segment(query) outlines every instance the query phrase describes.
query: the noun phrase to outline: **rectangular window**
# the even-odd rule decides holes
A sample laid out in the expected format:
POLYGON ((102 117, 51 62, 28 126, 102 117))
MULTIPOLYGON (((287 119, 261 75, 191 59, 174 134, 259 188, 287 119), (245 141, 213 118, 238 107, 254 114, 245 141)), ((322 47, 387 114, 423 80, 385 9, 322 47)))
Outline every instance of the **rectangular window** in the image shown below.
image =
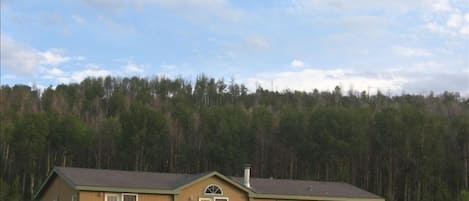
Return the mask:
POLYGON ((120 201, 119 196, 119 194, 105 194, 105 201, 120 201))
POLYGON ((212 199, 210 198, 199 198, 199 201, 212 201, 212 199))
POLYGON ((122 194, 122 201, 138 201, 138 197, 137 194, 122 194))
POLYGON ((78 201, 78 197, 76 193, 72 195, 71 200, 72 201, 78 201))
POLYGON ((228 201, 230 200, 226 197, 214 197, 214 201, 228 201))

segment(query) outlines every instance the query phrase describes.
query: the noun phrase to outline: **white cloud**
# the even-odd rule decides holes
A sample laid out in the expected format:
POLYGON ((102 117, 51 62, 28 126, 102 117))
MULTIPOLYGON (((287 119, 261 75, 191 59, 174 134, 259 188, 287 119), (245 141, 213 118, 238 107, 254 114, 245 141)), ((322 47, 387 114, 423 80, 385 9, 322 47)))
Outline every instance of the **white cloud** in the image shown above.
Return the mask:
POLYGON ((429 31, 437 33, 446 34, 450 34, 450 32, 443 26, 442 26, 439 24, 435 22, 430 22, 425 25, 425 26, 429 31))
POLYGON ((450 11, 454 9, 452 7, 448 0, 432 0, 434 1, 429 1, 431 5, 433 10, 436 11, 441 11, 445 12, 446 11, 450 11))
POLYGON ((455 14, 451 14, 448 19, 446 24, 447 24, 448 27, 458 27, 462 25, 463 21, 464 20, 462 15, 458 13, 453 13, 455 14))
POLYGON ((85 78, 90 77, 104 77, 112 74, 110 71, 96 68, 88 68, 81 70, 75 71, 69 72, 71 71, 63 71, 62 69, 56 68, 55 67, 50 69, 41 68, 40 77, 43 79, 54 80, 58 83, 63 83, 68 84, 66 83, 74 82, 78 83, 84 80, 85 78))
POLYGON ((390 68, 382 71, 382 73, 405 78, 408 82, 402 83, 402 89, 410 93, 427 93, 431 91, 439 93, 446 91, 455 91, 460 92, 465 95, 469 95, 469 74, 464 68, 458 67, 461 64, 448 64, 431 61, 427 61, 425 62, 419 62, 414 64, 402 66, 395 68, 390 68))
POLYGON ((65 78, 63 79, 67 81, 69 80, 73 82, 80 82, 86 78, 89 77, 105 77, 112 74, 111 72, 106 70, 100 69, 85 69, 85 70, 73 72, 71 74, 69 79, 65 78))
POLYGON ((355 90, 373 90, 375 93, 377 90, 384 91, 388 91, 399 92, 402 88, 403 83, 407 82, 406 78, 399 76, 393 76, 382 74, 361 74, 352 70, 346 69, 335 69, 331 70, 313 69, 309 68, 299 71, 269 73, 259 74, 254 77, 248 79, 247 82, 248 86, 252 89, 256 84, 260 84, 262 86, 267 86, 274 85, 275 90, 282 90, 286 89, 307 91, 311 92, 313 89, 324 90, 333 90, 337 86, 341 86, 345 90, 352 88, 355 90))
POLYGON ((290 66, 291 64, 291 67, 298 68, 303 68, 305 66, 304 62, 300 60, 295 59, 291 62, 290 66))
MULTIPOLYGON (((339 16, 345 16, 342 21, 363 32, 363 29, 370 30, 370 26, 378 27, 378 31, 386 30, 386 23, 393 25, 406 24, 406 22, 396 22, 396 16, 409 18, 408 13, 419 17, 425 27, 432 32, 437 33, 449 38, 460 37, 466 37, 469 30, 469 23, 464 24, 464 20, 468 21, 469 13, 465 13, 467 9, 467 0, 394 0, 392 1, 382 0, 293 0, 289 10, 295 13, 308 14, 315 14, 315 16, 327 15, 330 13, 334 13, 339 16), (369 12, 378 12, 382 14, 365 17, 359 15, 369 12)), ((399 34, 394 30, 388 29, 389 33, 399 34)))
POLYGON ((61 55, 63 54, 63 50, 57 49, 50 49, 44 52, 38 52, 38 53, 42 58, 40 63, 42 64, 51 65, 56 65, 72 60, 70 59, 72 58, 61 55))
POLYGON ((392 2, 387 0, 352 0, 354 1, 346 0, 292 0, 293 4, 290 10, 297 11, 312 10, 327 10, 334 9, 332 10, 350 11, 373 10, 379 10, 389 12, 406 12, 416 10, 429 10, 439 12, 449 11, 453 9, 450 3, 446 0, 414 0, 410 1, 406 0, 393 0, 392 2))
POLYGON ((407 47, 401 46, 394 46, 392 49, 393 53, 396 55, 407 57, 428 57, 433 55, 431 52, 424 49, 407 47))
POLYGON ((382 72, 385 72, 383 73, 396 74, 413 74, 411 73, 423 74, 427 73, 436 74, 443 72, 448 71, 448 69, 446 65, 433 61, 428 61, 424 62, 421 62, 410 65, 388 68, 382 72))
POLYGON ((44 79, 57 80, 62 77, 66 76, 67 73, 58 68, 55 67, 50 69, 46 69, 42 67, 41 66, 40 73, 42 78, 44 79))
POLYGON ((425 25, 425 26, 429 31, 452 37, 459 37, 466 38, 469 34, 469 22, 465 23, 463 20, 462 16, 457 14, 452 14, 454 15, 449 16, 445 26, 440 24, 436 22, 430 22, 425 25))
POLYGON ((64 56, 64 50, 56 48, 52 48, 42 52, 38 52, 38 54, 41 58, 40 64, 47 65, 57 65, 71 61, 81 61, 86 59, 85 57, 81 56, 73 56, 75 57, 64 56))
POLYGON ((143 65, 139 65, 133 62, 129 62, 128 64, 124 66, 125 70, 130 73, 140 73, 144 72, 144 67, 143 65))
POLYGON ((446 91, 457 91, 469 96, 469 70, 467 67, 463 68, 457 68, 449 71, 448 65, 436 62, 431 61, 391 68, 380 70, 363 72, 358 70, 337 68, 338 69, 323 69, 305 68, 300 70, 268 73, 261 73, 242 81, 254 92, 256 86, 268 87, 272 86, 274 90, 281 91, 286 89, 310 92, 314 89, 332 91, 336 86, 340 86, 343 90, 368 91, 373 94, 379 91, 386 93, 396 94, 407 93, 427 93, 431 91, 438 93, 446 91))
MULTIPOLYGON (((64 51, 60 49, 54 48, 49 49, 45 51, 39 51, 27 45, 20 43, 16 41, 12 38, 7 35, 2 33, 0 42, 1 48, 1 67, 8 69, 19 75, 26 76, 31 76, 35 74, 40 70, 39 73, 43 73, 46 71, 40 69, 46 69, 67 62, 72 61, 76 61, 85 60, 85 57, 81 56, 71 57, 65 56, 63 55, 64 51)), ((52 68, 51 73, 47 73, 47 76, 55 76, 54 74, 58 72, 59 68, 52 68)))
POLYGON ((21 75, 32 75, 37 71, 37 67, 41 60, 41 58, 37 51, 31 47, 20 43, 11 38, 5 34, 1 32, 0 39, 1 60, 0 58, 2 68, 10 69, 15 72, 21 75))
POLYGON ((459 33, 464 36, 469 36, 469 13, 465 13, 463 17, 461 14, 461 20, 459 33))
POLYGON ((449 6, 441 6, 447 8, 442 10, 447 11, 440 14, 429 15, 425 18, 427 18, 425 27, 432 32, 441 34, 446 36, 455 37, 466 38, 469 34, 469 14, 467 11, 463 12, 460 10, 464 10, 463 8, 467 6, 467 3, 465 4, 458 1, 453 1, 449 2, 448 0, 440 0, 441 5, 447 4, 449 6))
POLYGON ((57 68, 53 68, 49 70, 48 73, 49 75, 54 76, 62 76, 64 75, 64 71, 60 70, 62 69, 57 68))
POLYGON ((460 30, 460 34, 464 35, 468 35, 469 37, 469 26, 464 26, 466 27, 462 27, 460 30))

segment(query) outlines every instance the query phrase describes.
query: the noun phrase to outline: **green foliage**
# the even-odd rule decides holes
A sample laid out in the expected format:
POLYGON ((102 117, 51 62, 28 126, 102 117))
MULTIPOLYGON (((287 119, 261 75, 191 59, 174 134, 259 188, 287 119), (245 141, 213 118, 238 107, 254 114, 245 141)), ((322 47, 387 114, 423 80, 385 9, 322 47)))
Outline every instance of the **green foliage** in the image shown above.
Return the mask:
MULTIPOLYGON (((120 145, 120 149, 124 155, 124 159, 128 160, 129 159, 134 158, 133 164, 135 164, 135 169, 147 169, 158 165, 163 159, 165 154, 166 146, 168 143, 168 130, 165 116, 161 112, 155 111, 144 105, 138 103, 131 106, 129 112, 124 113, 121 117, 122 132, 120 145)), ((126 168, 132 168, 127 166, 126 168)))
POLYGON ((21 166, 17 167, 24 171, 31 171, 35 166, 35 162, 41 158, 41 153, 44 153, 47 142, 47 137, 49 132, 49 128, 46 115, 43 113, 37 113, 33 114, 26 114, 23 116, 16 122, 15 127, 13 134, 12 144, 16 146, 12 147, 15 154, 16 160, 21 161, 25 161, 25 163, 21 163, 20 162, 21 166))
POLYGON ((381 93, 373 95, 351 91, 345 94, 339 86, 332 91, 319 91, 305 92, 293 91, 273 92, 260 87, 250 94, 244 85, 200 75, 193 82, 181 78, 173 79, 159 77, 152 79, 137 78, 87 78, 82 83, 63 85, 46 89, 41 95, 33 88, 22 85, 0 87, 0 200, 30 200, 33 193, 29 189, 38 187, 53 166, 75 166, 82 167, 194 173, 216 170, 228 175, 241 176, 243 163, 253 163, 253 176, 260 177, 291 178, 348 182, 384 197, 389 201, 468 200, 469 146, 469 100, 456 93, 447 92, 441 95, 416 95, 386 96, 381 93))
POLYGON ((19 178, 14 179, 13 182, 9 182, 5 181, 1 178, 0 179, 0 200, 18 201, 22 201, 23 200, 22 197, 20 190, 21 187, 20 186, 19 178))
POLYGON ((460 195, 459 196, 459 201, 469 201, 469 191, 461 191, 460 195))

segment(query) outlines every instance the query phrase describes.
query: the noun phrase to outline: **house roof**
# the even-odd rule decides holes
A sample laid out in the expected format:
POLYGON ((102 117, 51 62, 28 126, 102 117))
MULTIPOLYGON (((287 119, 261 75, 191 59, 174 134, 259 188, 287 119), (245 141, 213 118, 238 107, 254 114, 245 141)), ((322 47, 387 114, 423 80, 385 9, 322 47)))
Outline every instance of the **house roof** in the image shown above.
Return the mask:
MULTIPOLYGON (((250 178, 250 184, 255 192, 259 194, 285 195, 306 196, 342 197, 365 198, 372 198, 381 199, 381 197, 356 187, 347 183, 339 182, 323 182, 303 180, 272 179, 254 178, 250 178)), ((233 177, 233 179, 240 183, 244 182, 242 177, 233 177)))
POLYGON ((166 173, 128 171, 80 168, 60 167, 56 167, 41 187, 35 196, 37 199, 54 176, 59 176, 67 182, 72 187, 77 190, 105 191, 151 193, 178 194, 180 190, 191 184, 212 176, 217 176, 223 180, 247 192, 252 197, 299 199, 307 200, 311 197, 317 197, 326 198, 331 197, 354 198, 360 198, 374 200, 382 200, 382 198, 373 194, 346 183, 332 182, 323 182, 300 180, 270 179, 254 178, 250 178, 251 188, 247 188, 242 185, 243 178, 237 177, 233 177, 229 178, 217 172, 210 172, 198 174, 188 174, 166 173))
POLYGON ((97 169, 56 167, 56 171, 60 174, 74 186, 91 186, 118 187, 135 188, 154 189, 171 190, 205 175, 209 173, 195 174, 182 174, 166 173, 144 172, 97 169))

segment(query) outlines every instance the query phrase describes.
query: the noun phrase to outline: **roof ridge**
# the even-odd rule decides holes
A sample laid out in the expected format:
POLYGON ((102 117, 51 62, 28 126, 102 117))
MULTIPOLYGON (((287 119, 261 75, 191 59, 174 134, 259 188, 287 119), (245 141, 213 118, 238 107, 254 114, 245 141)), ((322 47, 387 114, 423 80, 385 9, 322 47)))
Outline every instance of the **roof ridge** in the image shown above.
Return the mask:
POLYGON ((74 167, 56 166, 55 168, 59 170, 62 169, 79 169, 83 170, 102 171, 108 171, 121 172, 136 173, 140 173, 159 174, 164 174, 181 175, 195 175, 207 173, 208 172, 200 173, 182 173, 164 172, 145 171, 135 170, 128 170, 114 169, 96 168, 92 168, 74 167))
MULTIPOLYGON (((101 171, 113 171, 117 172, 138 173, 158 174, 177 175, 181 175, 192 176, 195 178, 197 178, 204 175, 209 174, 213 172, 218 172, 216 171, 207 171, 199 173, 188 173, 166 172, 156 172, 150 171, 130 170, 112 169, 100 168, 96 168, 76 167, 57 166, 54 168, 61 169, 80 169, 84 170, 101 171)), ((252 177, 250 179, 270 180, 290 181, 299 182, 310 182, 327 183, 331 183, 344 184, 352 186, 351 184, 343 181, 325 181, 311 180, 300 178, 296 179, 276 178, 253 177, 252 177)), ((244 177, 238 176, 229 176, 229 178, 236 178, 241 179, 244 177)))
MULTIPOLYGON (((299 178, 300 179, 294 179, 276 178, 272 178, 254 177, 250 177, 250 179, 270 180, 276 180, 289 181, 293 181, 297 182, 300 181, 311 182, 328 183, 338 183, 351 185, 352 184, 342 181, 327 181, 311 180, 299 178)), ((242 179, 244 177, 232 176, 230 177, 233 178, 238 178, 242 179)))

